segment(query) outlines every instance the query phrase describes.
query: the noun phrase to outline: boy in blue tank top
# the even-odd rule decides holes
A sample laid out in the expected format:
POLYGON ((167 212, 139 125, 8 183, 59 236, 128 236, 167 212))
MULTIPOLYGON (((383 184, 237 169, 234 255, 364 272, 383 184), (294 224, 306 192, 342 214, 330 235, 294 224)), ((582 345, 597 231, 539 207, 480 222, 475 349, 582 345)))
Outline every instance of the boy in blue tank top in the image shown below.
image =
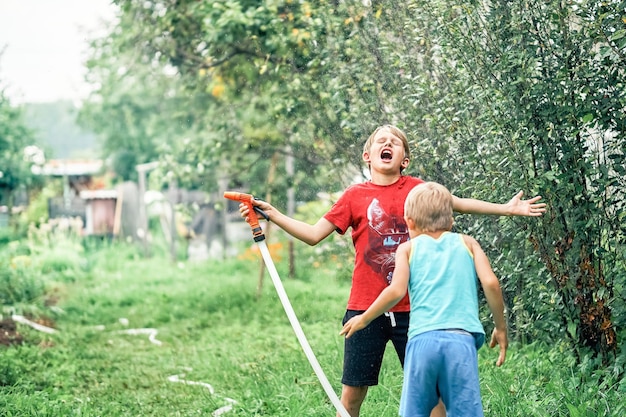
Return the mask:
POLYGON ((501 366, 505 360, 508 342, 502 293, 498 279, 493 272, 488 259, 476 240, 469 236, 450 232, 453 224, 453 197, 445 187, 432 181, 413 187, 405 201, 404 216, 411 239, 397 247, 396 262, 391 283, 365 312, 350 319, 340 332, 348 338, 394 306, 408 293, 411 307, 404 368, 404 376, 399 415, 406 417, 428 417, 441 398, 446 408, 448 417, 466 417, 483 416, 477 361, 477 350, 484 343, 485 333, 479 318, 477 281, 481 284, 495 324, 489 347, 501 346, 495 366, 501 366))

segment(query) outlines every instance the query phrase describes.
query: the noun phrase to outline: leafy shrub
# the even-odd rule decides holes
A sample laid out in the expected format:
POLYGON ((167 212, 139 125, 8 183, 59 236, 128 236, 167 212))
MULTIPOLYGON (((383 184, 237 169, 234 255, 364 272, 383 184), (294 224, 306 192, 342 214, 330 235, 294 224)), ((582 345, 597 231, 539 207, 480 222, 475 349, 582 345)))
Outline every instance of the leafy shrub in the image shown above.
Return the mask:
POLYGON ((10 228, 0 228, 0 247, 1 247, 6 245, 13 240, 13 234, 10 228))
POLYGON ((49 181, 46 186, 37 193, 32 196, 29 204, 25 212, 23 212, 19 219, 20 223, 27 225, 32 224, 37 225, 41 225, 49 220, 48 211, 48 202, 49 198, 59 195, 63 192, 63 184, 61 179, 54 179, 49 181))
POLYGON ((30 258, 26 256, 17 256, 8 261, 5 259, 0 260, 0 304, 7 305, 12 305, 27 302, 33 302, 42 296, 46 290, 40 274, 36 269, 32 267, 30 258))
MULTIPOLYGON (((334 232, 313 248, 303 244, 296 244, 298 261, 306 265, 298 265, 298 276, 305 278, 315 278, 308 276, 320 273, 327 273, 329 269, 335 274, 338 279, 347 280, 351 280, 354 258, 354 249, 349 234, 343 235, 334 232)), ((295 216, 299 220, 312 224, 316 222, 328 211, 332 205, 332 201, 336 201, 339 196, 329 196, 329 198, 307 203, 299 207, 295 216)))
POLYGON ((74 281, 77 274, 79 274, 84 267, 85 263, 85 259, 83 255, 77 251, 62 247, 60 248, 56 248, 44 253, 39 256, 39 261, 42 273, 50 275, 50 278, 62 278, 62 281, 66 281, 68 278, 72 281, 74 281))

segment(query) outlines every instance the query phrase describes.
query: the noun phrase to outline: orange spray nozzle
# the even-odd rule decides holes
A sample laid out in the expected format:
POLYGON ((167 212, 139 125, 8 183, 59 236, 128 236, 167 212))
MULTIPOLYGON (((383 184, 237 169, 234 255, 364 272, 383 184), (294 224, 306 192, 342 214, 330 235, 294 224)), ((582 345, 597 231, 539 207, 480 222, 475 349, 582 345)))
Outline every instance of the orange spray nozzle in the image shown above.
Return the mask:
POLYGON ((244 193, 236 192, 232 192, 226 191, 228 192, 224 192, 224 197, 231 200, 243 202, 250 202, 254 199, 253 195, 244 193))
POLYGON ((228 192, 224 192, 224 197, 231 200, 238 201, 242 203, 247 205, 249 211, 247 220, 252 230, 253 237, 256 243, 265 239, 265 237, 262 229, 260 226, 257 214, 255 207, 252 203, 254 199, 253 195, 244 193, 236 192, 228 192))

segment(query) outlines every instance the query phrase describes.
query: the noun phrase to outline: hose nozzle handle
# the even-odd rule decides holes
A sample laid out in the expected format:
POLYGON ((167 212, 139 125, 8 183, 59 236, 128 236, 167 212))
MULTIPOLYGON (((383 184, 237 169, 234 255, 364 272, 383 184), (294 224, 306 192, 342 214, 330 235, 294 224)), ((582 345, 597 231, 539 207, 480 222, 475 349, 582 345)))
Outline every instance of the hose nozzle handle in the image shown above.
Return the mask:
POLYGON ((257 242, 264 240, 265 238, 262 228, 260 226, 258 219, 257 212, 259 212, 267 219, 266 215, 257 207, 252 204, 254 197, 253 195, 244 193, 227 191, 228 192, 224 192, 224 197, 231 200, 240 202, 247 205, 249 210, 248 217, 248 222, 251 228, 254 240, 257 242))

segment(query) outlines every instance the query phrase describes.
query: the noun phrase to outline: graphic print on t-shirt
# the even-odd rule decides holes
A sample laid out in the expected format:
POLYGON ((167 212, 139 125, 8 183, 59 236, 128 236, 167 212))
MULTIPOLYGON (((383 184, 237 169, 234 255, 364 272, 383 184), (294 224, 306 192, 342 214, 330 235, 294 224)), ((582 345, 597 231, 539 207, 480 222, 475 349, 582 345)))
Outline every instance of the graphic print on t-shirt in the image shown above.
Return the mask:
POLYGON ((380 203, 378 199, 373 199, 367 210, 368 226, 368 233, 369 245, 365 252, 365 260, 368 265, 389 283, 391 282, 392 275, 395 265, 395 253, 398 246, 409 238, 407 227, 402 216, 386 212, 380 203))

